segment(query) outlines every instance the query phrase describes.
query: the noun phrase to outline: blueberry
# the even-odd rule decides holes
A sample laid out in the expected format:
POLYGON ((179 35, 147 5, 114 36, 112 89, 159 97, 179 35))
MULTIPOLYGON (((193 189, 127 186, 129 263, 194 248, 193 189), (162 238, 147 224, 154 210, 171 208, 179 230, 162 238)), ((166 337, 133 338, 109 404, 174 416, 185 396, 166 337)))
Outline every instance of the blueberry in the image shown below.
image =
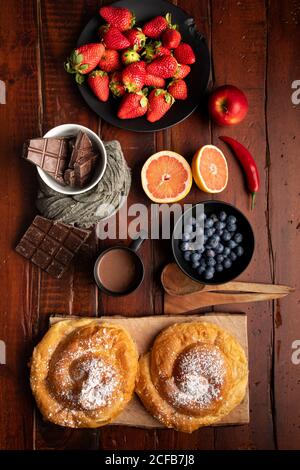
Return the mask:
POLYGON ((240 233, 236 233, 234 236, 234 241, 239 244, 240 243, 242 242, 243 238, 242 234, 240 233))
POLYGON ((209 268, 205 270, 204 274, 204 278, 208 280, 213 278, 214 276, 214 268, 209 268))
POLYGON ((231 249, 233 249, 237 247, 237 243, 233 240, 229 240, 227 244, 227 246, 231 249))
POLYGON ((200 266, 202 266, 206 268, 206 261, 204 257, 202 257, 199 262, 200 264, 200 266))
POLYGON ((237 228, 237 226, 233 224, 229 224, 231 225, 227 225, 227 229, 228 231, 233 233, 236 232, 237 228))
POLYGON ((200 265, 197 270, 197 273, 200 275, 202 275, 206 268, 204 267, 206 266, 202 266, 200 265))
POLYGON ((183 255, 183 258, 187 261, 189 261, 191 256, 191 252, 189 251, 185 251, 183 255))
POLYGON ((237 257, 236 253, 232 251, 229 256, 229 258, 233 261, 234 261, 238 258, 237 257))
POLYGON ((219 254, 216 256, 216 260, 218 264, 222 263, 224 260, 224 256, 221 254, 219 254))
POLYGON ((219 253, 223 253, 224 249, 224 245, 222 243, 218 243, 217 247, 215 249, 216 253, 221 254, 219 253))
POLYGON ((193 217, 189 217, 187 221, 188 225, 195 225, 196 223, 196 219, 193 217))
POLYGON ((216 265, 216 262, 214 258, 212 257, 210 258, 208 258, 207 262, 207 266, 212 267, 216 265))
POLYGON ((188 224, 184 226, 184 232, 187 233, 192 233, 193 231, 193 226, 190 224, 188 224))
POLYGON ((190 248, 190 247, 189 243, 185 242, 182 242, 180 245, 181 252, 182 251, 184 252, 189 250, 190 248))
POLYGON ((235 225, 237 221, 236 217, 232 215, 231 215, 227 217, 227 225, 235 225))
POLYGON ((216 214, 212 213, 214 214, 211 214, 210 218, 212 219, 214 224, 217 222, 218 222, 218 218, 216 214))
POLYGON ((184 232, 182 236, 182 241, 186 242, 190 240, 190 234, 185 232, 184 232))
POLYGON ((214 250, 210 249, 209 249, 205 251, 205 254, 207 258, 212 258, 216 255, 215 254, 214 250))
POLYGON ((216 230, 220 231, 221 232, 225 227, 226 226, 224 222, 220 221, 217 221, 215 225, 216 230))
POLYGON ((229 256, 229 255, 231 251, 229 247, 224 247, 223 254, 224 258, 228 256, 229 256))
POLYGON ((229 241, 231 238, 231 233, 230 235, 229 231, 225 230, 224 231, 222 235, 222 239, 225 241, 229 241))
POLYGON ((242 256, 244 254, 244 250, 242 246, 238 246, 237 248, 236 246, 235 254, 236 252, 237 256, 242 256))
POLYGON ((211 237, 214 233, 214 229, 212 228, 210 228, 206 230, 205 233, 207 236, 207 237, 211 237))
POLYGON ((232 261, 228 258, 227 257, 224 261, 223 265, 225 269, 229 269, 232 265, 232 261))
POLYGON ((200 265, 199 261, 196 261, 192 263, 192 267, 193 269, 197 269, 200 265))
POLYGON ((221 264, 217 264, 215 268, 216 271, 218 272, 222 272, 223 270, 223 265, 221 264))
POLYGON ((190 258, 193 263, 194 263, 200 259, 201 255, 196 252, 192 253, 190 258))
POLYGON ((226 212, 222 211, 221 211, 219 215, 219 220, 223 222, 226 220, 227 216, 226 212))
POLYGON ((207 218, 204 225, 205 228, 211 228, 214 224, 214 222, 211 218, 207 218))
POLYGON ((217 239, 214 238, 214 234, 210 239, 209 237, 208 243, 211 248, 215 249, 218 245, 218 243, 219 243, 217 239))

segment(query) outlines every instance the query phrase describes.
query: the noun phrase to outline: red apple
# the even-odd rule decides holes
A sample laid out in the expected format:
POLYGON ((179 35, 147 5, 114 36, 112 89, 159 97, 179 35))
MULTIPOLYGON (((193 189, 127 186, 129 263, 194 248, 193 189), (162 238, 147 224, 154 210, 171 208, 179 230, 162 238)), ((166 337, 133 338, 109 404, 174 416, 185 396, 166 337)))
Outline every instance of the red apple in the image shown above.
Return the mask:
POLYGON ((248 101, 244 93, 236 87, 231 85, 224 85, 213 91, 209 97, 208 106, 209 113, 212 119, 220 126, 227 126, 240 123, 245 117, 248 111, 248 101))

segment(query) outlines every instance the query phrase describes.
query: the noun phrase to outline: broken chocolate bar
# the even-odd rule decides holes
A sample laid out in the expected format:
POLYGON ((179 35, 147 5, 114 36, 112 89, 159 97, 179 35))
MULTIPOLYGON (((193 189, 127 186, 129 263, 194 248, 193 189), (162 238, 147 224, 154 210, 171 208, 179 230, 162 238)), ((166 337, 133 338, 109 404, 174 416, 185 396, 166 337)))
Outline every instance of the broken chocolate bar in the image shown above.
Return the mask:
POLYGON ((17 252, 54 277, 59 278, 64 274, 73 258, 90 234, 89 231, 81 229, 44 218, 40 216, 36 216, 32 223, 25 233, 16 248, 17 252))
POLYGON ((68 139, 60 138, 35 138, 37 139, 32 139, 26 142, 24 146, 23 157, 41 168, 60 183, 64 183, 63 176, 68 164, 68 160, 69 156, 68 147, 69 146, 68 139))
POLYGON ((93 146, 91 141, 86 133, 82 131, 79 131, 76 137, 75 143, 73 144, 73 148, 70 160, 68 166, 68 167, 73 169, 74 167, 75 162, 77 162, 83 158, 87 158, 95 153, 93 149, 93 146))

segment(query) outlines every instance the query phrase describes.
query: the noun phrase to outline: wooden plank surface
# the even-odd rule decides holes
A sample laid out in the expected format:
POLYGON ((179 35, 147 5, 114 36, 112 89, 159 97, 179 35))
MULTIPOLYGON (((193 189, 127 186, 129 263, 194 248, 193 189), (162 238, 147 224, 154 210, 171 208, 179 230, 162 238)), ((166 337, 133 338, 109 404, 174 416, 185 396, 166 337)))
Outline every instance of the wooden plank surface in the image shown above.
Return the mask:
MULTIPOLYGON (((103 316, 98 319, 99 323, 104 322, 114 323, 123 326, 130 333, 136 344, 139 355, 144 354, 150 350, 155 339, 162 330, 176 323, 195 321, 202 322, 210 322, 219 326, 232 334, 238 341, 243 348, 248 358, 247 317, 243 314, 224 314, 220 313, 207 315, 159 316, 127 318, 118 316, 103 316)), ((123 425, 131 427, 136 427, 153 429, 158 428, 163 428, 165 427, 149 414, 143 406, 137 396, 134 396, 121 414, 115 420, 112 425, 123 425)), ((242 403, 235 408, 231 413, 223 418, 217 425, 237 425, 244 424, 249 422, 249 391, 247 387, 246 395, 242 403)), ((66 319, 66 317, 54 316, 50 318, 50 326, 66 319)))
MULTIPOLYGON (((212 125, 202 107, 184 122, 169 130, 154 134, 136 134, 120 130, 100 121, 82 100, 72 80, 62 69, 63 60, 75 43, 82 28, 99 7, 100 2, 93 0, 71 0, 60 7, 52 0, 11 1, 1 3, 0 15, 1 27, 0 80, 4 81, 7 90, 6 104, 0 104, 1 146, 0 180, 1 184, 0 209, 3 227, 0 237, 1 260, 0 337, 7 345, 7 365, 0 365, 0 448, 77 449, 91 448, 114 449, 205 449, 298 448, 300 440, 299 393, 299 366, 291 362, 292 344, 299 331, 299 186, 298 139, 300 105, 291 104, 291 82, 299 78, 300 1, 296 0, 264 2, 257 0, 176 0, 172 1, 192 14, 211 47, 213 62, 213 85, 232 83, 244 89, 249 97, 250 108, 248 118, 241 124, 231 129, 219 129, 212 125), (91 276, 85 275, 99 251, 110 243, 97 242, 96 236, 84 249, 69 276, 62 282, 56 282, 22 259, 13 251, 13 247, 35 213, 34 203, 37 186, 35 170, 18 158, 25 138, 41 135, 51 127, 67 122, 78 122, 96 131, 104 140, 116 138, 120 141, 133 174, 135 183, 129 199, 130 204, 137 201, 149 204, 139 184, 139 174, 143 161, 153 152, 168 148, 178 151, 190 160, 197 147, 210 142, 221 145, 228 157, 230 179, 228 187, 219 198, 237 205, 250 219, 256 235, 256 250, 251 265, 240 279, 250 281, 285 283, 297 287, 296 293, 279 302, 228 306, 225 311, 246 310, 248 317, 250 362, 250 394, 251 416, 250 424, 235 428, 206 428, 189 435, 168 430, 143 430, 112 426, 98 431, 66 430, 43 423, 30 396, 26 365, 34 344, 44 334, 49 313, 93 315, 121 313, 129 316, 163 314, 162 290, 159 279, 161 268, 172 259, 169 241, 147 241, 141 249, 147 270, 144 286, 135 294, 119 301, 99 295, 91 276), (228 150, 217 138, 221 133, 230 135, 245 144, 255 156, 261 173, 261 188, 255 211, 250 213, 240 169, 228 150)), ((194 187, 184 202, 196 202, 206 199, 206 195, 194 187)))

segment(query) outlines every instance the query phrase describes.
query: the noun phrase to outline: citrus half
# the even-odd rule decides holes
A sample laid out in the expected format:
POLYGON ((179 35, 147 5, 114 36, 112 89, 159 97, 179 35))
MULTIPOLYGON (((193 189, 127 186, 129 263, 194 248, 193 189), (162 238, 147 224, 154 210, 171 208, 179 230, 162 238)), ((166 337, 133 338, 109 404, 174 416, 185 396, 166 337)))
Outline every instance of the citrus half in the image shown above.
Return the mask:
POLYGON ((193 158, 192 165, 192 171, 194 179, 198 187, 203 191, 209 193, 219 193, 226 188, 228 180, 228 168, 226 158, 220 149, 213 145, 205 145, 196 152, 193 158))
POLYGON ((181 155, 171 151, 161 151, 149 157, 143 166, 141 174, 141 179, 143 188, 148 197, 153 201, 159 203, 171 203, 176 202, 184 198, 189 193, 193 181, 191 168, 187 161, 181 155))

